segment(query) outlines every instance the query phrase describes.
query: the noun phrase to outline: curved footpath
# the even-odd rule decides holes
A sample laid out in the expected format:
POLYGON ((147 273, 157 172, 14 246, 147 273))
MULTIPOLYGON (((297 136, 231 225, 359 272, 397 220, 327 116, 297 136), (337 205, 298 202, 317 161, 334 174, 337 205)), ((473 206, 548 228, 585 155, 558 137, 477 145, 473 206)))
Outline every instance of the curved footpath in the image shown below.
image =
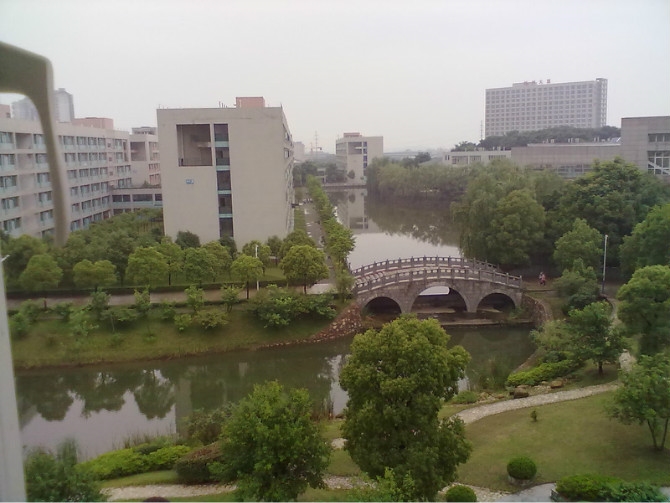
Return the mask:
MULTIPOLYGON (((570 390, 536 395, 520 399, 502 401, 483 405, 464 410, 457 414, 466 424, 474 422, 485 417, 507 411, 577 399, 613 390, 617 387, 617 382, 570 390)), ((197 496, 224 492, 232 490, 231 486, 210 485, 194 486, 174 485, 131 486, 116 488, 110 488, 103 490, 110 501, 125 500, 142 500, 152 496, 161 496, 165 498, 197 496)), ((477 495, 479 501, 550 501, 549 496, 554 484, 544 484, 514 494, 492 491, 485 488, 473 487, 477 495)), ((352 488, 352 479, 345 477, 331 477, 324 479, 329 488, 352 488)), ((342 439, 336 439, 332 442, 336 448, 342 448, 342 439)), ((663 489, 670 497, 670 488, 663 489)))

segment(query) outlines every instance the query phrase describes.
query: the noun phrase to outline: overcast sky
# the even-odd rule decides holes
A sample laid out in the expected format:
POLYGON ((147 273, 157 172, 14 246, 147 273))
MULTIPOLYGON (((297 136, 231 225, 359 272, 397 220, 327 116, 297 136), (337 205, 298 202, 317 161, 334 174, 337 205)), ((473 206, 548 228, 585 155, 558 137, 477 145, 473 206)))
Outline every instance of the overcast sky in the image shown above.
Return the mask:
MULTIPOLYGON (((391 0, 381 1, 359 0, 187 0, 0 0, 0 40, 48 57, 53 62, 56 87, 64 87, 74 95, 76 116, 113 117, 117 129, 156 124, 156 107, 218 107, 220 102, 232 106, 236 96, 265 96, 267 106, 283 106, 295 141, 303 141, 308 151, 318 132, 318 143, 324 150, 333 152, 335 140, 345 132, 358 131, 366 135, 383 135, 385 150, 449 147, 462 140, 479 141, 486 88, 505 87, 515 82, 551 79, 553 83, 608 78, 608 124, 618 126, 626 116, 670 115, 670 1, 666 0, 391 0)), ((16 96, 3 95, 0 102, 7 104, 16 96)))

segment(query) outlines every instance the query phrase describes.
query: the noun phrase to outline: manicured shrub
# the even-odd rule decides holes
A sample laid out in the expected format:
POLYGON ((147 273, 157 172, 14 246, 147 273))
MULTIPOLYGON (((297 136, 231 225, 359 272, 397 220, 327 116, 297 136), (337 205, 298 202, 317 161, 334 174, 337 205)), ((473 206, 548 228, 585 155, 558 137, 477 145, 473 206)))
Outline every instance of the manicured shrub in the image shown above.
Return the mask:
POLYGON ((51 307, 52 312, 59 316, 63 322, 68 322, 71 314, 73 310, 73 302, 61 302, 51 307))
POLYGON ((174 301, 163 300, 159 305, 159 316, 161 320, 166 321, 173 320, 176 314, 175 303, 174 301))
POLYGON ((218 442, 217 442, 192 451, 181 458, 175 463, 174 468, 177 473, 179 481, 186 484, 195 484, 206 483, 215 481, 209 469, 209 465, 216 462, 221 461, 222 454, 218 442))
POLYGON ((574 501, 608 501, 612 502, 623 501, 667 501, 666 497, 661 493, 657 487, 645 482, 627 482, 617 478, 591 474, 582 474, 564 477, 557 482, 556 490, 563 498, 574 501))
POLYGON ((110 479, 149 471, 147 457, 131 448, 108 452, 84 463, 82 463, 101 479, 110 479))
POLYGON ((149 471, 165 470, 172 469, 177 461, 191 451, 190 447, 183 445, 173 445, 160 448, 146 455, 149 471))
POLYGON ((478 396, 476 392, 469 390, 465 390, 460 392, 452 399, 452 403, 459 404, 470 404, 478 402, 478 396))
POLYGON ((529 385, 535 385, 543 381, 547 381, 564 376, 577 369, 579 364, 570 360, 565 360, 553 363, 543 363, 529 370, 513 373, 507 379, 507 386, 514 387, 524 384, 529 385))
POLYGON ((521 480, 531 480, 535 475, 537 471, 537 467, 534 461, 527 457, 516 457, 509 461, 507 465, 507 472, 510 477, 521 480))
POLYGON ((473 489, 467 486, 461 485, 455 485, 448 490, 445 495, 445 500, 448 502, 476 502, 477 498, 475 493, 473 489))

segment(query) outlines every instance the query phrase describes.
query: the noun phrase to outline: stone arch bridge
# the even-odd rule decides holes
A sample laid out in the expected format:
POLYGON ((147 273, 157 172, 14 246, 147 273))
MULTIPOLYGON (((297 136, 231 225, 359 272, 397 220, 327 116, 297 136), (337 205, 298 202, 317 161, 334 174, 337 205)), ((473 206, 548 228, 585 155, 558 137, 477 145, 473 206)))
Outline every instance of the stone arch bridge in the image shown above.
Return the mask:
POLYGON ((479 305, 483 299, 492 294, 501 294, 508 297, 518 309, 521 305, 522 291, 522 278, 504 273, 493 265, 484 262, 456 257, 419 257, 378 262, 356 269, 352 273, 355 278, 355 284, 353 290, 358 304, 362 309, 370 302, 377 298, 389 298, 397 303, 402 313, 409 313, 417 297, 426 289, 437 286, 447 287, 461 296, 464 301, 467 313, 476 313, 479 305))

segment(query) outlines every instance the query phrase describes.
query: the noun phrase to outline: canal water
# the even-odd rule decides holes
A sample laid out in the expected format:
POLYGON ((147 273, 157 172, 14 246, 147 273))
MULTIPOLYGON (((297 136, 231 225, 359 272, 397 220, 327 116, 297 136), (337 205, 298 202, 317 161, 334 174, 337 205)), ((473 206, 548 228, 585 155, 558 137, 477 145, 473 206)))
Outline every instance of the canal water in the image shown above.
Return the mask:
MULTIPOLYGON (((85 459, 122 446, 126 440, 147 435, 172 434, 182 430, 184 419, 197 409, 211 410, 227 402, 235 402, 247 395, 256 384, 275 379, 286 386, 307 388, 318 408, 328 409, 338 415, 346 405, 346 393, 338 386, 339 372, 349 350, 351 338, 325 342, 253 351, 241 351, 170 361, 23 372, 17 372, 16 381, 22 441, 26 448, 40 446, 52 448, 69 436, 77 440, 85 459)), ((373 261, 412 256, 459 255, 456 233, 450 225, 446 210, 410 210, 368 201, 363 188, 335 195, 339 218, 353 228, 356 238, 356 248, 350 257, 353 268, 373 261)), ((524 361, 535 350, 528 337, 529 329, 502 327, 450 328, 451 345, 460 344, 473 355, 468 371, 469 383, 474 386, 491 375, 508 372, 524 361)))

